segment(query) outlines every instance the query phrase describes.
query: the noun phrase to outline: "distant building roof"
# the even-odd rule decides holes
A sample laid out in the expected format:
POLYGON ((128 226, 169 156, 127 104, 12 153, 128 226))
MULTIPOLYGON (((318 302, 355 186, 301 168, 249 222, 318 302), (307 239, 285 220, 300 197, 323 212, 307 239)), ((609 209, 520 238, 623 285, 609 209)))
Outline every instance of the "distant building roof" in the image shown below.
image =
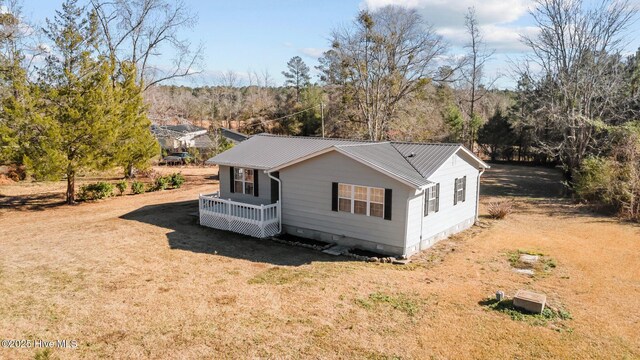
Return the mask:
POLYGON ((221 135, 235 143, 238 143, 248 139, 250 136, 227 128, 220 128, 221 135))
POLYGON ((281 136, 265 134, 257 134, 238 145, 208 160, 207 162, 222 165, 247 167, 274 171, 329 151, 337 151, 419 189, 431 183, 427 179, 451 156, 461 150, 467 153, 483 167, 489 167, 460 144, 427 144, 396 142, 378 142, 325 138, 281 136))
POLYGON ((201 149, 211 149, 215 147, 215 144, 208 135, 204 134, 206 135, 201 135, 197 136, 193 139, 194 143, 193 147, 201 149))

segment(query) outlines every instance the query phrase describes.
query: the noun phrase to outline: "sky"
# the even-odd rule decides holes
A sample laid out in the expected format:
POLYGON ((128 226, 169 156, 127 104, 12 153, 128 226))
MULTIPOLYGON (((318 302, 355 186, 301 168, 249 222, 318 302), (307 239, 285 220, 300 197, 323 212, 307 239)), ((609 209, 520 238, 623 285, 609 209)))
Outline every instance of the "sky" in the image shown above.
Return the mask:
MULTIPOLYGON (((464 46, 467 40, 464 28, 464 17, 469 7, 474 6, 488 50, 495 50, 494 55, 486 67, 487 78, 497 79, 494 86, 498 88, 512 88, 515 82, 510 74, 510 62, 522 57, 528 51, 519 40, 519 34, 535 34, 536 29, 528 12, 533 0, 212 0, 208 1, 184 0, 189 9, 197 16, 198 20, 192 27, 181 32, 181 37, 187 39, 193 44, 202 44, 204 48, 201 72, 188 80, 177 82, 181 85, 198 86, 219 84, 222 72, 233 71, 246 83, 246 72, 269 73, 273 80, 273 85, 283 85, 284 79, 281 72, 285 70, 287 61, 294 56, 300 56, 312 69, 318 64, 317 58, 329 48, 329 36, 333 28, 351 23, 361 9, 374 10, 386 5, 398 5, 416 9, 450 45, 449 55, 456 56, 464 53, 464 46)), ((24 15, 37 25, 42 26, 46 18, 53 17, 55 10, 61 7, 62 0, 30 0, 23 3, 24 15)), ((640 45, 640 21, 636 21, 629 30, 625 38, 628 42, 626 53, 633 53, 640 45)), ((169 62, 172 54, 166 49, 161 61, 169 62)))

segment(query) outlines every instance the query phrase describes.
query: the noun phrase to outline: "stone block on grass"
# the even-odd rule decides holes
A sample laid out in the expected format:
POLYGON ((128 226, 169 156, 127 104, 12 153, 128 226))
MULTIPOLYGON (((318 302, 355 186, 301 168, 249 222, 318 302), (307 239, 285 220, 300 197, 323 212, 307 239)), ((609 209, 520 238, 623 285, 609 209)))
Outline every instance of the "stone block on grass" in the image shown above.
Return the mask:
POLYGON ((518 308, 528 311, 528 312, 540 314, 543 311, 546 304, 546 295, 524 290, 519 290, 516 294, 513 299, 513 305, 518 308))

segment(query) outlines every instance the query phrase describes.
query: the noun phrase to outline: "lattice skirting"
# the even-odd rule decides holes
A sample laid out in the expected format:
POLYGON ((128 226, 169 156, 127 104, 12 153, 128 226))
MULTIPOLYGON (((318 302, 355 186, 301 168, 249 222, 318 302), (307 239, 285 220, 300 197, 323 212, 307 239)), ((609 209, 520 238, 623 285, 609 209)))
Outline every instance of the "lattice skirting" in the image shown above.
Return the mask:
POLYGON ((278 223, 269 223, 264 226, 264 231, 259 224, 246 222, 236 219, 229 219, 228 217, 217 215, 214 213, 209 213, 201 210, 200 215, 200 223, 201 225, 217 229, 231 231, 242 234, 258 238, 263 238, 272 236, 278 233, 278 223))

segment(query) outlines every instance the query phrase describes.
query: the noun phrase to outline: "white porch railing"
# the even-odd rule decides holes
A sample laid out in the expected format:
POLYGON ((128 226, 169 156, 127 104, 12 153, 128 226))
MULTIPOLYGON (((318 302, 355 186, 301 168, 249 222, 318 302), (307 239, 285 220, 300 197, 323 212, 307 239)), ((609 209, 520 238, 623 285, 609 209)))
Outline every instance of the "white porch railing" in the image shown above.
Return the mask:
POLYGON ((199 199, 199 216, 201 225, 222 230, 227 230, 259 238, 263 238, 275 235, 279 230, 279 202, 268 205, 253 205, 219 198, 219 192, 205 195, 200 194, 199 199))

